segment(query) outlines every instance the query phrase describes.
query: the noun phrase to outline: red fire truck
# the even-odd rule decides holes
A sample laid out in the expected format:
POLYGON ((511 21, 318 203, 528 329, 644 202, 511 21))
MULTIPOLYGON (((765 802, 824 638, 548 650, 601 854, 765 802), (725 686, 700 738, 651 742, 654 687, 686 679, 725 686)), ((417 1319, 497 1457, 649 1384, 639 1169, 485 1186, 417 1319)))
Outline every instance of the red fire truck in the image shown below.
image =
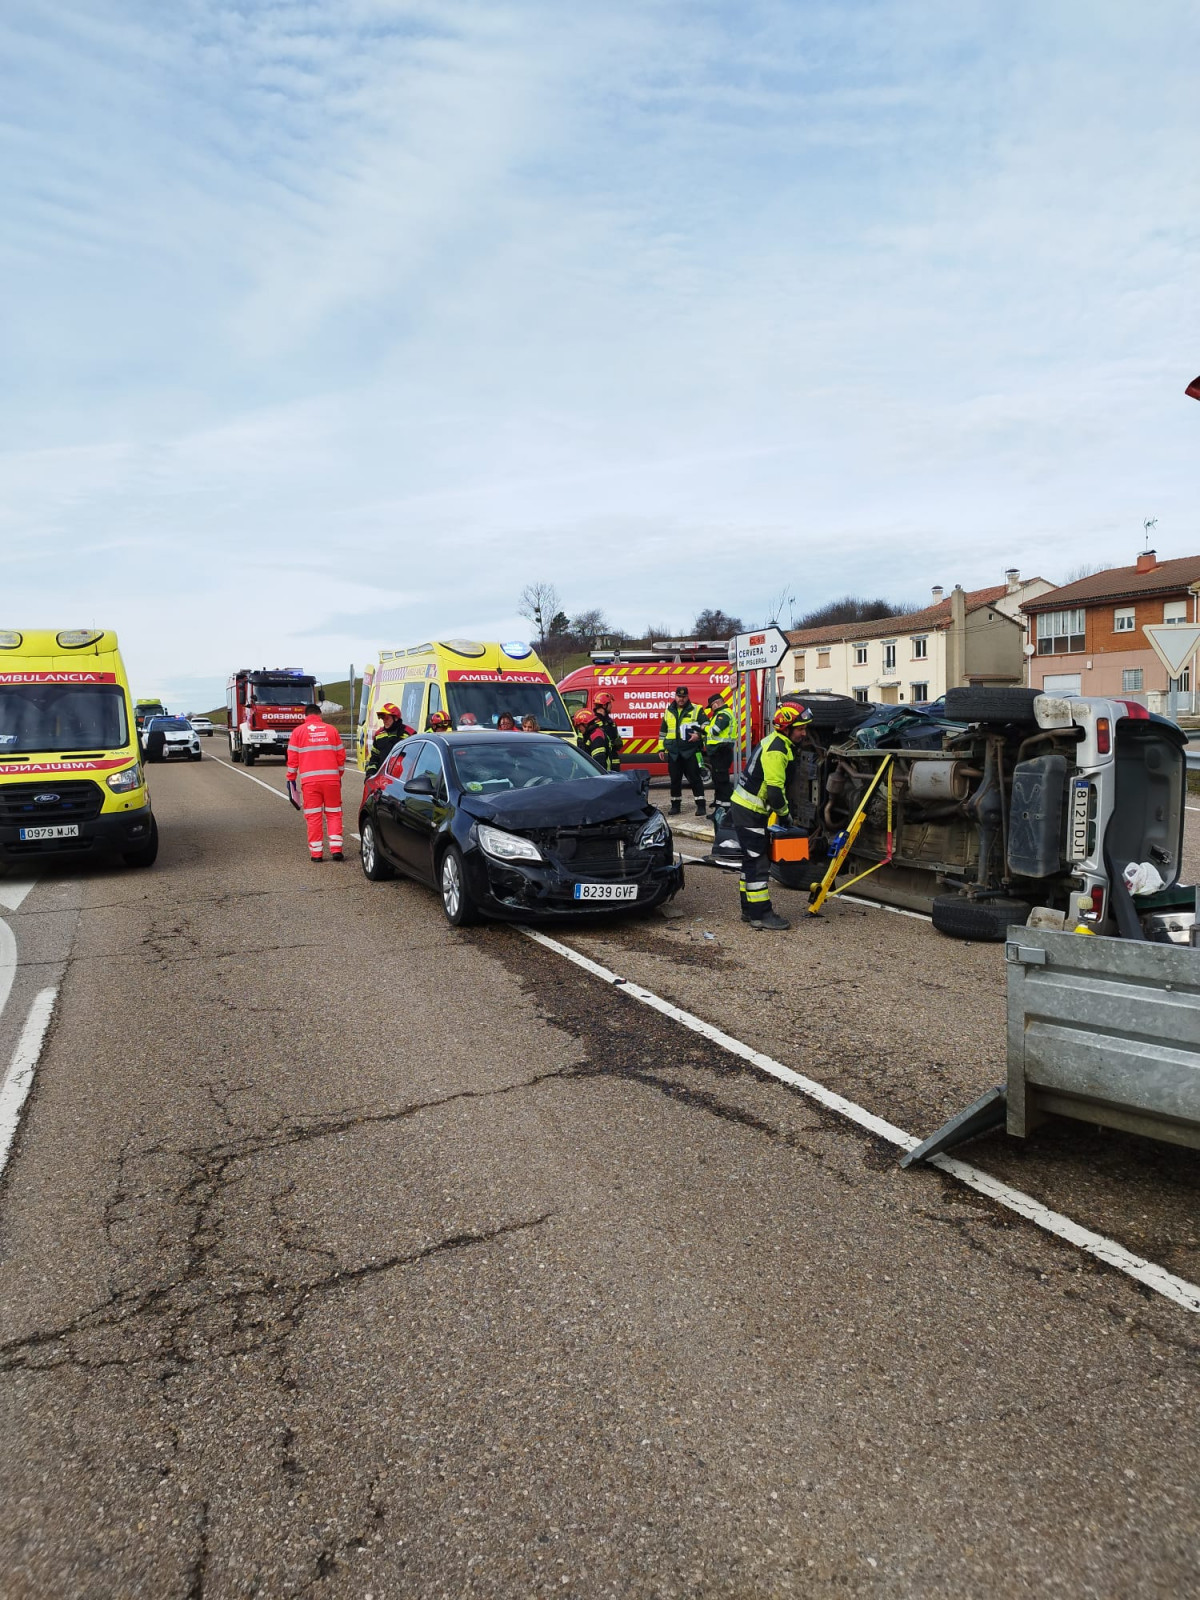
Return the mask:
POLYGON ((666 760, 659 748, 659 728, 664 709, 671 702, 676 688, 686 685, 696 706, 705 709, 710 695, 721 691, 729 704, 740 710, 743 728, 749 717, 751 744, 761 737, 761 704, 757 673, 737 679, 724 642, 671 640, 629 650, 592 652, 592 664, 570 673, 558 686, 570 714, 593 706, 596 694, 610 693, 614 699, 612 715, 623 740, 622 767, 645 769, 653 776, 666 775, 666 760))
POLYGON ((227 685, 228 738, 231 760, 251 766, 262 755, 285 756, 291 731, 303 720, 306 706, 323 699, 323 690, 314 677, 297 668, 275 669, 240 669, 231 676, 227 685))

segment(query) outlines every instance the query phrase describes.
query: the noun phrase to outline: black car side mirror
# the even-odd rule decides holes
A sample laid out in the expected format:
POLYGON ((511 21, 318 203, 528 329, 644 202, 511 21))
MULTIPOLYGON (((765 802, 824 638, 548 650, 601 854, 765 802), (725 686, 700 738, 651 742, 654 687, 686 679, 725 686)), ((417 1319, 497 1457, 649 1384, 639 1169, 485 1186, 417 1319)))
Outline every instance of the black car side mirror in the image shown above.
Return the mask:
POLYGON ((405 794, 432 796, 434 791, 431 777, 427 774, 420 774, 404 782, 405 794))

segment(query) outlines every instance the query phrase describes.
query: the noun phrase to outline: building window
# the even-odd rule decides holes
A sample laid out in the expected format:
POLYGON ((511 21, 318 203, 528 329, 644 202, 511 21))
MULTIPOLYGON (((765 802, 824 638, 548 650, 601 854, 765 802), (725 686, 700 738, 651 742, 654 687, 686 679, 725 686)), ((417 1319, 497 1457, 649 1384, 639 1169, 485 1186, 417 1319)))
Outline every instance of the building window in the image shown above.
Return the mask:
POLYGON ((1118 633, 1135 631, 1135 612, 1133 607, 1126 608, 1117 608, 1114 612, 1114 631, 1118 633))
POLYGON ((1037 614, 1037 650, 1039 655, 1083 652, 1085 648, 1085 612, 1083 608, 1037 614))
POLYGON ((867 704, 869 701, 869 689, 866 687, 854 687, 853 692, 855 701, 861 704, 867 704))
POLYGON ((794 653, 793 660, 794 683, 802 683, 805 681, 805 654, 802 650, 794 653))
POLYGON ((927 682, 913 682, 910 686, 910 695, 911 701, 915 703, 927 701, 929 698, 927 682))
POLYGON ((865 645, 855 645, 855 666, 863 666, 867 664, 868 652, 868 647, 865 645))
POLYGON ((827 669, 830 665, 830 651, 827 649, 817 651, 817 665, 818 669, 827 669))
POLYGON ((887 674, 894 673, 896 669, 896 641, 885 641, 883 645, 883 672, 887 674))
POLYGON ((1163 624, 1176 624, 1187 623, 1187 600, 1173 600, 1164 602, 1163 611, 1163 624))
POLYGON ((925 636, 912 638, 912 658, 915 660, 922 660, 927 659, 928 652, 927 648, 928 644, 928 640, 925 636))
POLYGON ((1143 691, 1143 669, 1125 669, 1122 673, 1122 693, 1139 693, 1143 691))
POLYGON ((1179 678, 1169 678, 1168 688, 1171 693, 1190 693, 1190 666, 1183 671, 1179 678))

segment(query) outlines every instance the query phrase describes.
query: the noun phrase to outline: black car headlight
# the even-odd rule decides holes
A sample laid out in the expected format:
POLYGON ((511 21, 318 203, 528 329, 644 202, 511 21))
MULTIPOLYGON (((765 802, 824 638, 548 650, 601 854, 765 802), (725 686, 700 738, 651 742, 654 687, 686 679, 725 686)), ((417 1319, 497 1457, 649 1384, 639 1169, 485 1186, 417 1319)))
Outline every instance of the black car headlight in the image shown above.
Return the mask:
POLYGON ((503 862, 523 860, 541 862, 543 858, 536 845, 528 839, 478 822, 475 829, 480 849, 491 858, 503 862))
POLYGON ((648 849, 660 848, 669 845, 671 838, 669 826, 663 814, 657 810, 643 828, 639 841, 641 847, 648 849))
POLYGON ((143 783, 143 778, 140 766, 135 764, 118 772, 108 775, 106 779, 107 786, 115 793, 125 793, 141 787, 143 783))

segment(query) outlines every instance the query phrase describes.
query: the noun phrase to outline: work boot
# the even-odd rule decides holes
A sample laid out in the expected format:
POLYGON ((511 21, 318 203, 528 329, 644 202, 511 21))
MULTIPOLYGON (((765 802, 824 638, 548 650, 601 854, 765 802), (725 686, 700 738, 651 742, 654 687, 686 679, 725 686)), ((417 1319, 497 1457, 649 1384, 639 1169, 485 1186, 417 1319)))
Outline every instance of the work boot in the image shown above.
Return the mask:
POLYGON ((323 856, 318 856, 316 857, 310 857, 312 864, 323 864, 323 856))
POLYGON ((679 815, 681 812, 681 798, 677 797, 673 797, 670 802, 670 815, 679 815))
POLYGON ((343 862, 345 859, 344 854, 340 852, 333 852, 330 859, 334 862, 343 862))
POLYGON ((775 912, 772 908, 768 907, 761 915, 750 919, 750 925, 757 929, 771 931, 787 931, 791 926, 789 920, 775 912))
POLYGON ((695 814, 699 817, 704 817, 706 814, 706 798, 702 796, 695 799, 695 814))

